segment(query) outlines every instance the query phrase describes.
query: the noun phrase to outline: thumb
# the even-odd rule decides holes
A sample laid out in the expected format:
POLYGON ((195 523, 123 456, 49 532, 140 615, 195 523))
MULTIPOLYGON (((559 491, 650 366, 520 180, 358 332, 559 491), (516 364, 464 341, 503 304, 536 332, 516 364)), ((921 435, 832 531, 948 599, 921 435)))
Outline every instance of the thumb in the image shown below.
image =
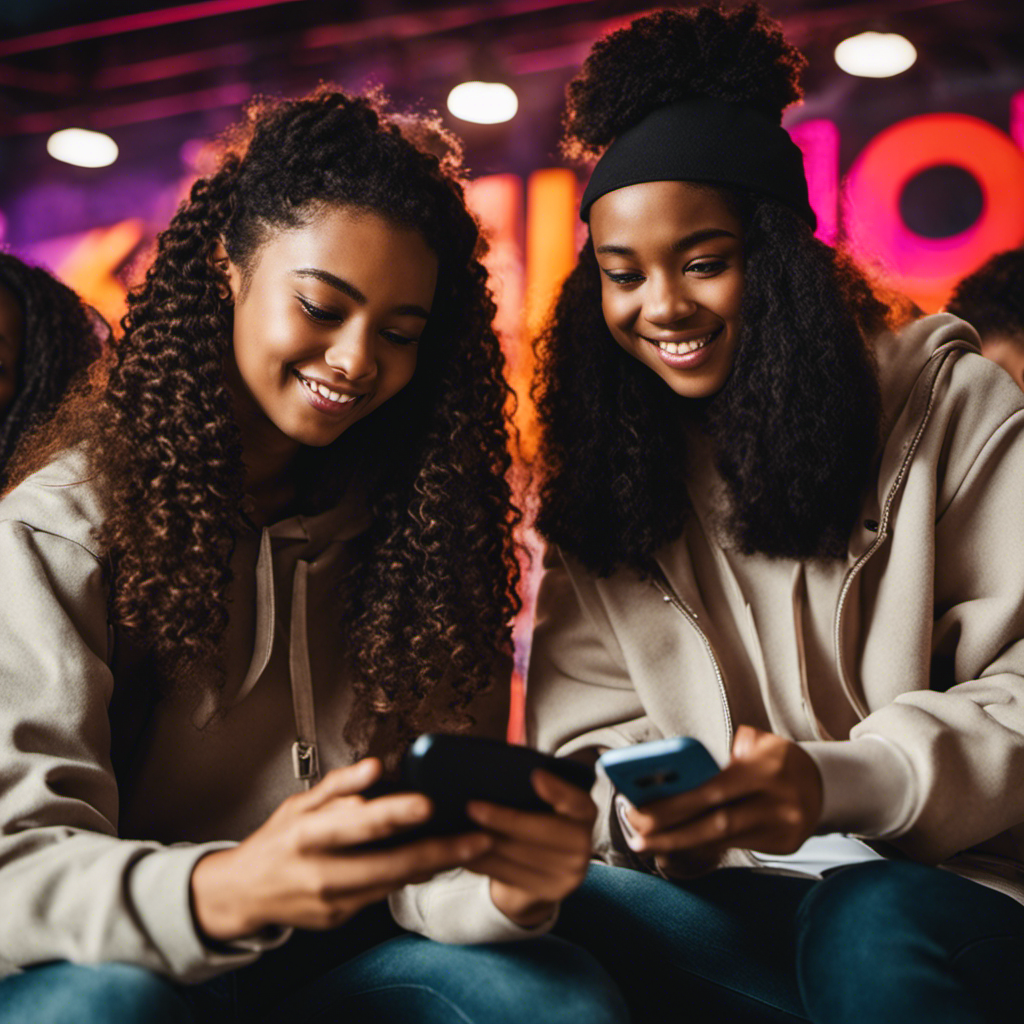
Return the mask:
POLYGON ((740 725, 736 731, 731 752, 733 759, 740 760, 751 756, 754 752, 758 739, 763 734, 760 730, 748 725, 740 725))

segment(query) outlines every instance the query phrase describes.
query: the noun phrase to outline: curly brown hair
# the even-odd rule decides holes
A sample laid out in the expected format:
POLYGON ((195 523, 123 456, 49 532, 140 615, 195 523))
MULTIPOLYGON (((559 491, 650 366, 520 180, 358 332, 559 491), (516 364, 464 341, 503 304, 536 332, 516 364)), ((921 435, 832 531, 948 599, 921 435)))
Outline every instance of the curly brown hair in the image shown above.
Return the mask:
MULTIPOLYGON (((731 373, 720 392, 702 401, 678 398, 659 378, 616 344, 602 317, 600 272, 589 238, 562 289, 550 321, 538 342, 534 392, 541 429, 540 533, 603 576, 626 564, 645 575, 653 552, 680 535, 691 508, 687 492, 684 422, 698 418, 715 443, 716 463, 730 498, 729 532, 744 552, 796 558, 845 557, 848 539, 872 471, 880 435, 881 404, 873 356, 865 339, 892 325, 905 310, 888 306, 849 258, 818 240, 798 214, 775 200, 731 187, 699 184, 724 199, 742 224, 745 272, 737 350, 731 373)), ((727 14, 712 5, 686 11, 666 10, 641 18, 597 43, 568 90, 565 150, 569 156, 594 155, 657 106, 700 95, 753 106, 779 121, 784 107, 802 95, 798 77, 806 63, 760 6, 753 2, 727 14)))
POLYGON ((253 100, 244 122, 225 136, 226 149, 216 173, 198 180, 164 232, 143 283, 130 293, 123 334, 95 385, 70 398, 57 423, 16 468, 19 479, 69 445, 82 445, 101 483, 107 514, 98 537, 112 564, 112 623, 146 645, 168 681, 178 686, 198 667, 217 666, 228 617, 229 562, 238 531, 244 490, 241 438, 222 364, 231 339, 232 309, 224 274, 209 257, 219 238, 244 275, 270 233, 307 223, 326 204, 373 212, 396 226, 418 230, 439 259, 438 282, 413 379, 402 391, 325 448, 304 448, 298 461, 299 505, 307 514, 329 508, 356 463, 370 474, 371 526, 355 545, 353 567, 338 584, 345 596, 344 630, 362 727, 384 714, 403 739, 424 726, 425 698, 444 678, 455 689, 447 723, 467 724, 466 705, 491 679, 497 661, 510 651, 518 574, 512 531, 518 520, 508 481, 510 391, 502 375, 503 357, 492 325, 495 309, 480 259, 485 249, 478 224, 465 207, 459 146, 432 117, 394 113, 381 95, 353 96, 325 85, 301 100, 253 100))

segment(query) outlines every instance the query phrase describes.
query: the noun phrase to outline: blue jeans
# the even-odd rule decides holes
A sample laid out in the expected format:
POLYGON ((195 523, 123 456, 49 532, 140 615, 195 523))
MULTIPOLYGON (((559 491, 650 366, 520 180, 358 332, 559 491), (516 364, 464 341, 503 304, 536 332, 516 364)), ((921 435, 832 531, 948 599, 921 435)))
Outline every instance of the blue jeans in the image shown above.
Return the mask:
POLYGON ((55 962, 0 981, 0 1024, 259 1024, 515 1024, 628 1024, 628 1012, 614 984, 589 955, 563 940, 548 937, 490 946, 447 946, 399 930, 383 905, 376 905, 332 933, 297 933, 285 946, 264 955, 259 961, 197 986, 181 987, 140 968, 117 964, 88 967, 55 962))
POLYGON ((607 969, 627 997, 636 1024, 760 1024, 805 1021, 828 1024, 1005 1024, 1024 1020, 1024 908, 1009 897, 945 871, 908 862, 874 861, 837 870, 822 881, 731 869, 681 884, 640 872, 594 865, 583 887, 564 902, 556 933, 589 950, 607 969))

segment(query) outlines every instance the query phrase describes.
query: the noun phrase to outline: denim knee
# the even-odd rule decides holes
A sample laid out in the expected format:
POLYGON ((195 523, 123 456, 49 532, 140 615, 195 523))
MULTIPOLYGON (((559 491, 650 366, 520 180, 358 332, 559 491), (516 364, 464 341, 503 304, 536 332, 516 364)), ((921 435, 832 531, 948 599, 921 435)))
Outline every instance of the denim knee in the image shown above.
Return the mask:
POLYGON ((834 1024, 849 1021, 966 1022, 988 1019, 983 1012, 976 982, 950 969, 953 957, 968 938, 971 904, 984 900, 985 890, 970 890, 976 884, 934 868, 910 862, 877 861, 845 869, 817 884, 801 903, 797 923, 797 972, 801 995, 811 1019, 834 1024))
POLYGON ((31 969, 0 981, 0 1024, 191 1024, 193 1019, 184 1001, 173 984, 149 971, 126 964, 76 965, 68 963, 55 963, 31 969))
POLYGON ((415 936, 406 936, 370 952, 341 971, 345 976, 343 1005, 364 1007, 377 1005, 376 1019, 439 1021, 459 1020, 473 1024, 520 1024, 524 1021, 542 1021, 546 1024, 625 1024, 629 1017, 621 993, 596 961, 579 947, 550 936, 519 942, 477 946, 448 946, 415 936), (388 1004, 391 1016, 379 1011, 384 1001, 388 1004), (393 1010, 404 1006, 404 1013, 393 1010))

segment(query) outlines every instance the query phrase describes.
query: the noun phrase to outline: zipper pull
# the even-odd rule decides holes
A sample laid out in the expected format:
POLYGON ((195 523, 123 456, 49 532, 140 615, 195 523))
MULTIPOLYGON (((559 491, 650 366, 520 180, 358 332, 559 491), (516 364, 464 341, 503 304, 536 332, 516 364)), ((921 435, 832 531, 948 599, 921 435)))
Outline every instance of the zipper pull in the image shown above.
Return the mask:
POLYGON ((297 779, 307 781, 315 779, 319 776, 318 753, 316 745, 297 740, 292 747, 292 757, 294 773, 297 779))

